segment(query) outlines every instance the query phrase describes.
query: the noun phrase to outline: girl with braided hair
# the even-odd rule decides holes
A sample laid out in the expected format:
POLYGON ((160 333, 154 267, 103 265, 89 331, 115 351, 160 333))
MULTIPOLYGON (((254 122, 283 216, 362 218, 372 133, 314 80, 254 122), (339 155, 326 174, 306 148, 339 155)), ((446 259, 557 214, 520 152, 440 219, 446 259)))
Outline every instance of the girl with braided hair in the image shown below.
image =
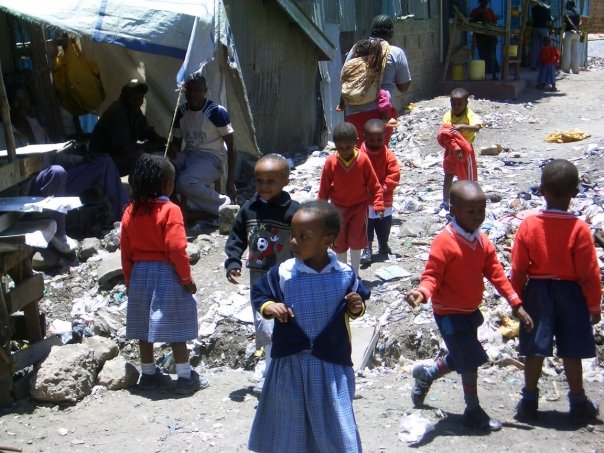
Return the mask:
POLYGON ((192 279, 186 248, 187 243, 182 213, 179 207, 168 199, 174 188, 175 169, 168 159, 155 155, 143 154, 138 158, 129 177, 129 182, 132 188, 132 202, 126 207, 122 220, 120 243, 122 263, 128 297, 126 338, 139 340, 142 373, 138 386, 140 390, 153 390, 170 379, 155 366, 153 355, 153 342, 166 342, 171 344, 178 377, 173 390, 181 394, 190 394, 208 386, 207 380, 199 376, 190 366, 186 341, 197 338, 197 309, 194 297, 196 286, 192 279))

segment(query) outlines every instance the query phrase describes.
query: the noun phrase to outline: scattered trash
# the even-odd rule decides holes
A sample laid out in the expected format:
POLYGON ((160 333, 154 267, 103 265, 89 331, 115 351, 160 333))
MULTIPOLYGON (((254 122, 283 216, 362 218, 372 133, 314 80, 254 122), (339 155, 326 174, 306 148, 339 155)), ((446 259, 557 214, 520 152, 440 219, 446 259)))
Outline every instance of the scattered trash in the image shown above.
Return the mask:
POLYGON ((480 149, 480 155, 493 156, 495 156, 501 154, 503 150, 503 147, 499 144, 495 144, 497 145, 493 145, 486 147, 484 147, 480 149))
POLYGON ((398 278, 402 278, 409 277, 411 274, 407 271, 401 267, 397 265, 392 265, 382 268, 375 272, 375 275, 383 280, 388 281, 393 280, 398 278))
POLYGON ((400 425, 399 440, 406 443, 413 444, 420 442, 424 438, 426 434, 434 430, 435 428, 434 424, 429 420, 416 413, 406 414, 402 416, 400 425))
POLYGON ((571 129, 566 131, 553 131, 548 133, 544 141, 550 143, 565 143, 569 142, 580 141, 590 137, 590 135, 578 129, 571 129))

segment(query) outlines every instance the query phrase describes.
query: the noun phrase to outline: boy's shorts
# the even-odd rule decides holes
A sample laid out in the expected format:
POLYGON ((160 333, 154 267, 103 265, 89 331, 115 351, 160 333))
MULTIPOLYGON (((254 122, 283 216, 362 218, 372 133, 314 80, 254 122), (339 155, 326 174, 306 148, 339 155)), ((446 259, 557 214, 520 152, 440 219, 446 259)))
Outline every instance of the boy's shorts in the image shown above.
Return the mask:
POLYGON ((467 160, 459 160, 454 152, 446 152, 443 162, 444 173, 455 175, 460 180, 467 180, 476 181, 478 180, 477 176, 476 159, 473 151, 467 160))
POLYGON ((340 231, 332 247, 333 251, 337 253, 345 253, 349 248, 353 250, 362 250, 368 246, 367 231, 368 205, 366 201, 357 205, 346 207, 338 206, 334 204, 338 209, 341 215, 341 226, 340 231))
POLYGON ((478 367, 488 361, 488 357, 477 337, 477 329, 484 321, 482 313, 478 309, 469 315, 459 314, 443 315, 433 314, 448 351, 447 363, 449 368, 459 373, 475 371, 478 367))
POLYGON ((520 329, 519 342, 519 353, 522 355, 553 356, 553 339, 556 339, 557 356, 564 358, 588 358, 595 357, 595 343, 588 309, 580 286, 577 282, 545 279, 534 279, 528 281, 523 298, 523 307, 533 320, 535 326, 532 332, 528 333, 524 329, 520 329))

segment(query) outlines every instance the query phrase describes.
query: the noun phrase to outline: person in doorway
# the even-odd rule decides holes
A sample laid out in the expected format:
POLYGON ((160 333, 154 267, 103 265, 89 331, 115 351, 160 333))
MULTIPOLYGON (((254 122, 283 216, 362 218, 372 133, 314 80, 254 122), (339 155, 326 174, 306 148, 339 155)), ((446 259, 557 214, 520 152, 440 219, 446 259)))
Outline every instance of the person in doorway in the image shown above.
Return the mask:
POLYGON ((564 16, 563 16, 565 28, 563 39, 561 66, 561 70, 566 73, 570 73, 571 71, 575 74, 579 73, 581 64, 580 57, 580 41, 581 37, 580 26, 580 16, 576 8, 575 1, 571 0, 566 2, 564 16))
POLYGON ((237 202, 237 193, 234 182, 235 178, 236 154, 234 143, 234 132, 227 109, 207 98, 207 85, 205 77, 198 73, 194 73, 185 82, 185 93, 186 103, 180 106, 175 118, 173 132, 172 154, 178 174, 176 182, 176 192, 185 195, 196 210, 217 215, 220 207, 237 202), (227 164, 226 183, 226 195, 219 194, 214 188, 215 182, 222 177, 225 159, 227 164))
MULTIPOLYGON (((485 70, 487 74, 491 74, 493 80, 498 80, 497 75, 500 69, 496 54, 497 42, 497 37, 480 33, 476 33, 476 43, 480 59, 485 60, 485 70)), ((487 6, 490 0, 479 0, 479 6, 471 11, 470 20, 476 22, 492 25, 496 25, 497 18, 492 9, 487 6)))
POLYGON ((531 54, 530 65, 532 70, 536 70, 541 67, 540 58, 540 53, 543 46, 543 39, 549 36, 550 30, 551 13, 550 8, 541 3, 536 3, 531 9, 532 21, 531 44, 531 54))
MULTIPOLYGON (((403 93, 407 91, 411 83, 411 76, 405 52, 400 48, 394 45, 390 44, 390 48, 383 73, 382 80, 380 88, 386 90, 390 95, 390 103, 394 99, 397 93, 403 93)), ((357 146, 361 144, 364 131, 364 126, 367 121, 371 119, 382 119, 383 115, 379 108, 378 101, 360 105, 345 105, 345 121, 354 125, 357 131, 357 136, 359 139, 357 146)), ((391 17, 387 15, 379 15, 373 18, 370 38, 386 40, 389 44, 392 40, 394 35, 394 23, 391 17)), ((389 141, 392 133, 392 127, 386 130, 386 145, 389 141)), ((346 62, 355 56, 355 47, 347 55, 346 62)), ((390 117, 394 117, 396 112, 390 111, 390 117)))
POLYGON ((140 155, 146 152, 164 152, 166 140, 158 135, 148 123, 141 109, 148 89, 148 85, 138 79, 133 79, 123 86, 118 100, 111 104, 101 115, 92 133, 89 149, 92 154, 109 154, 114 161, 119 171, 120 176, 128 175, 132 167, 140 155))

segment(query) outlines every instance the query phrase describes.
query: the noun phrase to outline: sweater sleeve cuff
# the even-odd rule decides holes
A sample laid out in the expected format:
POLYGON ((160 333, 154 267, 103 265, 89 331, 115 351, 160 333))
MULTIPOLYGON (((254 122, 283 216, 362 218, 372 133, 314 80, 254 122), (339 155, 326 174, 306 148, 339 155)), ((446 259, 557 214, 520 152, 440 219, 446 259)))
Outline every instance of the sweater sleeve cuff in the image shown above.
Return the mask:
POLYGON ((275 317, 270 315, 265 315, 264 311, 268 306, 277 303, 273 301, 268 301, 261 305, 259 312, 262 317, 266 319, 272 319, 275 317))
POLYGON ((424 303, 427 303, 430 298, 431 298, 431 294, 429 290, 427 288, 419 286, 417 289, 424 297, 425 298, 424 303))
POLYGON ((184 278, 180 278, 180 281, 181 285, 187 285, 193 282, 191 275, 188 276, 184 278))
POLYGON ((234 262, 230 262, 225 268, 226 274, 233 270, 241 270, 242 267, 240 263, 234 262))
POLYGON ((349 309, 347 309, 347 313, 350 319, 356 319, 364 315, 366 310, 366 306, 364 301, 362 305, 362 310, 358 313, 357 314, 353 314, 349 309))
POLYGON ((521 306, 522 302, 519 296, 515 293, 512 295, 507 299, 510 306, 513 307, 521 306))

